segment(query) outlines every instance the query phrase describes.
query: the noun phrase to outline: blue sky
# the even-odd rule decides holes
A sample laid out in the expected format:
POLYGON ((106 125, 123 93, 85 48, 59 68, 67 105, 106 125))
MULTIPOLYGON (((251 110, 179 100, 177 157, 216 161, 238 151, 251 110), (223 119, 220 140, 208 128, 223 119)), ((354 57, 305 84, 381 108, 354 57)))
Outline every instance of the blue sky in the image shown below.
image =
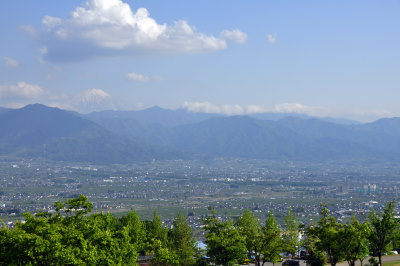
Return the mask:
POLYGON ((174 109, 183 107, 195 111, 241 114, 260 112, 296 112, 319 116, 343 117, 365 121, 391 116, 400 116, 400 51, 400 1, 238 1, 216 0, 190 1, 152 1, 91 0, 83 1, 15 0, 2 2, 2 15, 0 19, 0 106, 17 107, 36 102, 82 112, 107 109, 140 109, 154 105, 174 109))

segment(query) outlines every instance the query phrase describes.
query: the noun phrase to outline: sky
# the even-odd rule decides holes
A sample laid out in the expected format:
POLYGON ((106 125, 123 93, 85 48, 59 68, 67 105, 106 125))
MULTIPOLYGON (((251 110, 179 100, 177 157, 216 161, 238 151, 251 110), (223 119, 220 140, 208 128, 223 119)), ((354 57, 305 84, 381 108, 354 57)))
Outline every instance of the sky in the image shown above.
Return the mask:
POLYGON ((361 1, 283 1, 205 0, 199 1, 157 0, 75 0, 61 1, 39 0, 13 0, 2 3, 0 22, 0 106, 18 108, 31 103, 38 103, 81 112, 87 112, 110 109, 119 110, 138 110, 156 105, 171 109, 185 108, 190 111, 221 113, 233 115, 266 112, 289 112, 320 116, 342 117, 362 121, 370 121, 383 117, 400 116, 400 2, 396 0, 378 1, 365 0, 361 1))

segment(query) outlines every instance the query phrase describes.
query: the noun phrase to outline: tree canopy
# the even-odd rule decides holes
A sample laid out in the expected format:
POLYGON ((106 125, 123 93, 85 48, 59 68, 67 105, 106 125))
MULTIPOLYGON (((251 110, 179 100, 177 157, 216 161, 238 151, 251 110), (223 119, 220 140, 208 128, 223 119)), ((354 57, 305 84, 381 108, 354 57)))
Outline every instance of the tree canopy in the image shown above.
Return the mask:
POLYGON ((400 239, 399 223, 394 214, 395 202, 390 202, 380 214, 372 210, 367 221, 361 222, 354 217, 347 223, 339 222, 323 204, 319 220, 309 225, 305 231, 305 237, 300 244, 299 237, 299 223, 291 208, 287 212, 284 229, 280 229, 274 215, 270 213, 263 224, 257 216, 246 209, 235 222, 218 216, 212 208, 211 214, 203 219, 207 257, 200 259, 195 237, 186 217, 181 212, 176 216, 170 228, 165 227, 160 216, 155 212, 152 220, 142 221, 136 211, 129 211, 120 218, 108 213, 91 213, 93 205, 84 195, 54 204, 54 212, 24 213, 24 221, 16 222, 15 228, 8 228, 0 219, 0 265, 73 265, 77 264, 122 265, 135 265, 140 255, 146 255, 154 265, 202 265, 212 263, 216 265, 231 265, 251 260, 258 266, 270 262, 274 263, 280 260, 282 252, 296 253, 296 248, 302 243, 307 252, 307 262, 313 266, 325 265, 327 258, 332 266, 345 259, 350 266, 354 266, 357 260, 363 261, 367 256, 377 256, 381 264, 383 254, 398 246, 400 239))

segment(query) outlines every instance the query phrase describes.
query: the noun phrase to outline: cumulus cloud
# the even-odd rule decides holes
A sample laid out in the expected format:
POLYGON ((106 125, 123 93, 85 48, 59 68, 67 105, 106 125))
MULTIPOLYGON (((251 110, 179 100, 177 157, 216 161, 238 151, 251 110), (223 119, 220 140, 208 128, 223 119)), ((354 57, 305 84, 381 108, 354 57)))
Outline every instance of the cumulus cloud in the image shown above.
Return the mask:
MULTIPOLYGON (((150 15, 147 9, 140 8, 134 12, 129 5, 121 0, 89 0, 82 6, 78 7, 71 13, 71 17, 64 19, 49 16, 45 16, 42 20, 43 29, 39 37, 46 49, 43 58, 50 61, 68 61, 81 60, 97 56, 102 56, 148 54, 194 53, 214 51, 227 48, 227 40, 242 43, 246 40, 247 35, 239 30, 223 31, 219 38, 212 35, 199 32, 184 20, 175 21, 172 25, 160 24, 150 15)), ((25 31, 32 31, 26 27, 25 31)))
POLYGON ((151 80, 156 81, 162 81, 163 79, 163 77, 157 75, 152 77, 147 76, 142 74, 132 72, 130 73, 125 74, 125 78, 129 80, 140 82, 147 82, 151 80))
POLYGON ((191 102, 185 101, 182 105, 181 107, 188 110, 189 111, 194 112, 213 113, 231 115, 241 115, 246 113, 246 112, 245 108, 239 105, 230 105, 226 104, 224 105, 218 106, 206 101, 207 102, 191 102))
POLYGON ((6 65, 10 67, 17 67, 19 66, 19 62, 16 60, 12 58, 4 56, 3 58, 4 60, 6 65))
POLYGON ((146 76, 141 74, 135 73, 131 72, 133 73, 127 73, 125 76, 126 78, 130 80, 142 82, 146 82, 150 80, 150 78, 146 76))
POLYGON ((270 34, 268 34, 267 37, 267 41, 272 44, 274 44, 276 41, 276 37, 270 34))
POLYGON ((229 31, 230 30, 223 30, 220 34, 220 38, 232 41, 238 43, 242 44, 242 43, 246 42, 247 38, 247 34, 237 29, 229 31))
POLYGON ((24 82, 21 81, 14 85, 4 85, 0 86, 0 98, 21 98, 32 99, 37 98, 43 94, 44 90, 38 85, 31 84, 24 82))
POLYGON ((304 113, 311 108, 298 103, 283 103, 281 104, 276 104, 274 107, 274 111, 280 113, 304 113))
POLYGON ((271 107, 263 105, 231 105, 227 104, 223 105, 215 105, 209 102, 193 102, 185 101, 181 107, 189 111, 194 112, 213 113, 231 115, 241 115, 263 113, 269 112, 272 113, 292 113, 305 114, 317 116, 321 116, 322 114, 326 114, 323 109, 315 107, 311 107, 307 106, 297 103, 287 103, 277 104, 271 107))
POLYGON ((260 113, 271 112, 271 109, 265 106, 259 105, 247 105, 246 108, 246 113, 249 114, 255 114, 260 113))
POLYGON ((182 105, 181 107, 188 110, 189 111, 194 112, 213 113, 220 113, 220 109, 218 106, 214 105, 209 102, 191 102, 185 101, 182 105))

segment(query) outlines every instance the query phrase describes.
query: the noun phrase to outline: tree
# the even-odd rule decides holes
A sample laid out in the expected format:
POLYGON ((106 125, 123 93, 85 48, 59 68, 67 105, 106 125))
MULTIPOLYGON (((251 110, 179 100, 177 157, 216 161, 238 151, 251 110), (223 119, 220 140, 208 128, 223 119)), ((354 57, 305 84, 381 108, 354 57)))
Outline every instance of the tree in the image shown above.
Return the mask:
POLYGON ((152 244, 152 249, 154 250, 155 254, 154 259, 153 257, 152 261, 154 265, 171 266, 180 265, 178 255, 174 252, 163 246, 162 242, 158 239, 156 239, 152 244))
POLYGON ((292 207, 290 207, 287 215, 285 218, 285 231, 283 235, 284 249, 287 253, 292 254, 292 256, 297 253, 298 248, 300 244, 299 235, 299 224, 294 213, 293 212, 292 207))
POLYGON ((349 224, 344 226, 339 232, 342 236, 342 249, 345 255, 345 260, 348 262, 349 266, 354 266, 356 261, 360 260, 361 264, 364 258, 368 256, 369 252, 369 246, 368 236, 370 232, 369 224, 367 223, 362 224, 353 216, 349 224))
POLYGON ((265 225, 262 229, 262 248, 260 251, 263 261, 262 266, 266 261, 271 262, 274 264, 280 260, 280 254, 283 250, 283 245, 282 241, 280 237, 281 232, 278 226, 274 216, 271 212, 268 218, 265 223, 265 225))
POLYGON ((129 234, 129 228, 122 226, 118 218, 109 213, 98 213, 90 215, 87 219, 84 234, 84 239, 88 239, 91 248, 94 248, 90 251, 95 254, 93 262, 90 262, 100 265, 120 264, 125 265, 135 264, 138 255, 135 245, 131 242, 131 238, 129 234))
POLYGON ((165 246, 166 246, 167 242, 167 236, 168 230, 163 227, 162 222, 160 216, 159 217, 156 211, 155 211, 151 225, 151 229, 150 234, 153 239, 160 240, 162 245, 165 246))
POLYGON ((214 210, 212 208, 212 215, 203 220, 205 226, 206 234, 207 254, 211 259, 214 263, 218 264, 227 265, 233 265, 237 261, 246 258, 246 252, 245 239, 240 235, 238 231, 234 226, 232 221, 220 222, 217 218, 214 210))
POLYGON ((162 222, 156 211, 155 211, 153 216, 153 220, 151 221, 143 221, 142 225, 145 233, 144 236, 144 240, 142 244, 143 248, 144 251, 149 252, 154 252, 154 241, 159 240, 162 246, 163 247, 167 247, 167 239, 168 229, 166 229, 162 226, 162 222))
POLYGON ((24 213, 25 223, 17 222, 15 229, 0 229, 0 265, 111 265, 131 265, 135 264, 137 257, 136 251, 130 240, 127 228, 122 226, 119 219, 109 214, 100 213, 86 216, 91 209, 92 204, 82 195, 78 198, 68 200, 64 203, 56 202, 54 206, 56 210, 54 214, 43 212, 33 215, 29 213, 24 213))
POLYGON ((325 251, 329 259, 331 265, 333 266, 344 257, 344 253, 342 247, 342 241, 340 231, 342 225, 336 221, 334 217, 329 215, 329 211, 326 207, 326 205, 320 205, 323 207, 321 213, 321 218, 318 222, 318 224, 308 228, 308 232, 315 240, 315 246, 318 251, 325 251))
POLYGON ((260 265, 260 251, 262 248, 263 243, 262 238, 262 230, 258 218, 253 215, 247 208, 245 211, 237 221, 236 226, 240 234, 240 235, 244 237, 247 250, 247 253, 253 255, 254 253, 255 261, 255 265, 260 265))
POLYGON ((180 212, 175 219, 173 223, 173 227, 170 232, 170 249, 177 255, 180 265, 193 265, 195 261, 194 262, 194 257, 196 249, 196 242, 193 236, 191 227, 189 225, 187 219, 180 212))
POLYGON ((135 210, 133 211, 129 211, 126 215, 121 218, 121 221, 122 225, 126 227, 128 231, 128 233, 130 237, 130 243, 134 244, 136 248, 139 252, 144 252, 145 246, 144 248, 145 236, 146 232, 142 222, 141 223, 140 218, 136 211, 135 210))
POLYGON ((321 250, 318 249, 316 244, 319 240, 316 236, 308 232, 307 231, 305 242, 304 240, 304 245, 306 248, 307 252, 306 259, 306 263, 311 266, 325 266, 326 262, 326 255, 325 251, 321 250))
POLYGON ((393 201, 386 206, 382 214, 378 214, 373 210, 369 216, 369 221, 371 225, 371 230, 370 239, 371 249, 375 252, 379 259, 379 264, 382 265, 382 255, 384 252, 389 250, 395 230, 398 226, 398 222, 394 219, 394 210, 395 202, 393 201))

